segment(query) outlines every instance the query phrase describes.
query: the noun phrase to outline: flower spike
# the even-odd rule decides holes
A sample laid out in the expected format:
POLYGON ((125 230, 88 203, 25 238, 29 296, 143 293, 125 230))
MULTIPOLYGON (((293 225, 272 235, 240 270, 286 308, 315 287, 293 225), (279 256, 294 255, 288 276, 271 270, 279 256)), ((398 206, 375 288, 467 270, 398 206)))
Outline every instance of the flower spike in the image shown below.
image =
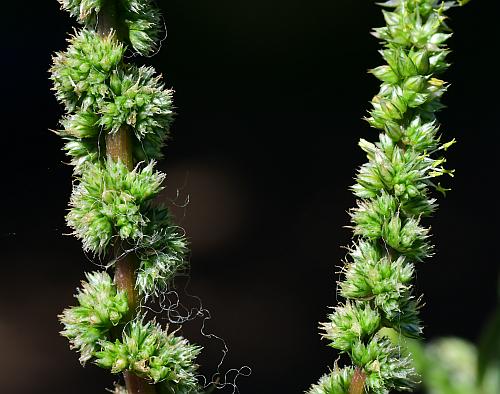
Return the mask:
POLYGON ((331 346, 350 357, 352 365, 341 369, 337 366, 309 389, 308 394, 387 394, 392 391, 412 391, 416 377, 409 359, 401 355, 397 345, 384 335, 385 330, 393 329, 400 335, 416 338, 422 334, 422 327, 419 317, 421 297, 415 297, 412 283, 415 265, 434 254, 430 239, 430 229, 422 224, 425 218, 434 213, 437 207, 436 199, 432 195, 434 189, 440 192, 445 190, 434 178, 454 173, 444 167, 445 159, 442 155, 455 141, 442 143, 436 113, 444 107, 440 100, 448 86, 439 76, 450 66, 446 59, 449 51, 445 45, 452 33, 446 23, 445 11, 458 3, 451 1, 429 0, 389 0, 381 4, 386 25, 373 30, 373 35, 382 42, 383 48, 380 52, 386 63, 369 71, 381 82, 380 92, 372 99, 367 122, 379 132, 379 141, 373 142, 361 139, 359 145, 366 154, 368 162, 360 167, 356 176, 356 182, 351 189, 357 198, 357 207, 350 211, 354 241, 342 272, 343 278, 338 287, 340 295, 346 299, 320 327, 331 346))
POLYGON ((65 309, 59 317, 64 327, 61 333, 79 353, 81 364, 91 362, 114 373, 123 373, 126 386, 116 385, 115 394, 153 394, 157 393, 198 394, 201 390, 196 374, 198 366, 195 361, 202 348, 191 344, 174 330, 168 331, 153 320, 148 321, 142 309, 151 298, 160 298, 163 292, 170 289, 172 280, 187 267, 187 242, 182 231, 175 225, 167 208, 156 204, 155 199, 163 189, 165 174, 155 169, 173 120, 173 91, 165 87, 162 77, 153 68, 126 63, 125 53, 129 50, 147 56, 158 49, 163 29, 161 16, 151 0, 59 0, 62 6, 84 26, 68 39, 68 49, 54 54, 50 75, 56 97, 66 110, 57 133, 64 141, 63 150, 71 157, 75 178, 66 220, 75 237, 82 241, 83 250, 102 260, 107 260, 106 268, 115 270, 113 277, 105 271, 86 274, 87 279, 76 295, 78 305, 65 309))

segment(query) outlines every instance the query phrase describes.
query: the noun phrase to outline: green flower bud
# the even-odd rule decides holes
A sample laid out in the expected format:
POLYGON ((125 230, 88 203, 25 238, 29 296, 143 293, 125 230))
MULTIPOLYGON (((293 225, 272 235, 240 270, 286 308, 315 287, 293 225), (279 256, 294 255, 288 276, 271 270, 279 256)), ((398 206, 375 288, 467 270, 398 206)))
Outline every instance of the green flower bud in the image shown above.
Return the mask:
POLYGON ((441 50, 429 58, 429 66, 433 73, 438 74, 439 74, 445 71, 451 65, 445 61, 446 57, 451 52, 447 50, 441 50))
POLYGON ((67 155, 71 157, 71 164, 75 166, 75 173, 79 174, 83 166, 84 167, 85 163, 98 161, 99 155, 99 146, 97 145, 97 141, 90 139, 78 139, 70 137, 63 137, 66 141, 63 148, 67 155))
POLYGON ((122 321, 123 317, 128 313, 128 304, 126 294, 117 290, 110 276, 105 272, 94 272, 86 274, 87 282, 82 282, 82 288, 78 290, 76 297, 79 303, 79 306, 69 308, 64 310, 59 318, 65 329, 60 333, 69 339, 72 347, 77 349, 80 353, 80 362, 84 364, 93 357, 98 348, 99 341, 104 340, 107 336, 110 329, 122 321))
POLYGON ((437 136, 438 128, 435 122, 423 123, 420 117, 416 116, 412 121, 404 130, 402 140, 405 145, 410 146, 414 150, 420 152, 432 151, 436 149, 440 140, 437 136))
POLYGON ((419 71, 417 66, 405 52, 401 51, 396 52, 397 56, 397 66, 399 75, 404 78, 408 78, 417 75, 419 71))
POLYGON ((60 134, 64 136, 69 136, 77 138, 88 138, 97 137, 99 133, 99 128, 97 125, 99 117, 95 114, 91 112, 85 111, 80 111, 68 116, 61 121, 61 123, 64 129, 60 134))
POLYGON ((443 43, 449 38, 453 35, 452 34, 436 33, 434 34, 433 34, 430 40, 430 43, 434 45, 439 45, 443 43))
POLYGON ((360 201, 358 203, 358 207, 351 212, 351 218, 355 225, 354 232, 357 235, 361 235, 369 239, 376 239, 382 237, 383 226, 396 214, 397 206, 397 200, 383 191, 381 195, 372 200, 360 201))
MULTIPOLYGON (((142 55, 146 55, 150 54, 158 49, 159 44, 162 33, 162 26, 161 17, 158 9, 151 0, 120 0, 113 4, 117 13, 121 17, 115 21, 123 35, 125 40, 128 41, 134 50, 142 55)), ((94 28, 98 21, 98 14, 106 3, 105 0, 58 0, 61 4, 62 8, 68 11, 71 15, 75 17, 88 28, 94 28)))
POLYGON ((413 63, 414 64, 416 65, 418 73, 421 75, 427 75, 430 71, 430 63, 429 52, 426 50, 419 50, 414 52, 410 52, 409 56, 413 63))
POLYGON ((151 0, 122 0, 125 10, 125 24, 128 31, 128 40, 135 51, 143 55, 149 55, 158 49, 161 37, 163 33, 161 27, 163 25, 160 14, 158 9, 151 0))
POLYGON ((351 382, 354 371, 352 367, 349 367, 341 369, 335 367, 333 371, 321 377, 318 383, 313 385, 307 392, 307 394, 348 394, 349 392, 351 382))
POLYGON ((360 241, 350 253, 353 261, 347 263, 345 271, 345 280, 340 283, 340 294, 348 299, 373 300, 374 305, 379 309, 385 320, 393 320, 396 316, 400 316, 402 310, 400 304, 404 302, 408 297, 407 292, 411 287, 410 283, 413 276, 414 269, 413 264, 406 262, 405 258, 401 256, 394 260, 390 260, 387 256, 383 256, 376 245, 372 243, 364 241, 360 241))
POLYGON ((61 5, 61 7, 67 11, 73 16, 77 18, 81 21, 90 20, 95 21, 98 13, 102 7, 104 0, 58 0, 61 5))
POLYGON ((139 153, 148 158, 157 158, 161 155, 160 151, 168 134, 174 115, 173 110, 172 91, 164 89, 160 76, 156 75, 154 69, 149 67, 141 67, 130 66, 111 75, 111 87, 115 95, 111 101, 102 102, 99 110, 102 115, 98 123, 107 131, 114 133, 123 125, 130 126, 139 142, 138 146, 145 144, 143 151, 139 153))
POLYGON ((412 259, 420 261, 424 258, 430 256, 432 251, 432 247, 427 241, 429 229, 419 226, 419 219, 409 218, 403 221, 402 221, 399 214, 395 214, 389 221, 383 224, 382 237, 387 244, 397 251, 404 254, 412 259))
POLYGON ((162 207, 158 207, 148 211, 148 225, 144 231, 145 236, 136 252, 141 263, 137 272, 136 287, 141 295, 147 299, 151 296, 157 296, 166 289, 169 283, 175 275, 187 266, 185 256, 187 253, 187 242, 179 228, 172 224, 172 219, 167 209, 162 207))
POLYGON ((53 58, 53 65, 50 71, 57 97, 66 107, 69 112, 74 112, 78 107, 84 110, 99 103, 109 93, 105 82, 110 75, 111 71, 115 69, 122 60, 125 48, 115 40, 113 34, 103 37, 94 32, 83 29, 67 41, 71 44, 66 52, 59 52, 53 58))
POLYGON ((353 347, 351 356, 356 364, 363 367, 367 376, 365 384, 369 391, 375 394, 387 394, 392 390, 407 390, 415 385, 415 373, 408 358, 401 357, 401 351, 390 343, 389 339, 376 337, 366 345, 359 340, 353 347))
POLYGON ((194 391, 197 387, 197 381, 195 375, 198 366, 193 362, 202 348, 190 344, 183 338, 163 330, 154 320, 144 323, 143 318, 139 317, 128 324, 125 329, 122 340, 118 339, 114 342, 104 340, 100 342, 101 350, 95 353, 96 364, 102 367, 111 369, 112 374, 128 370, 137 375, 150 380, 155 383, 169 384, 172 388, 178 387, 190 392, 194 391))
POLYGON ((398 75, 394 72, 390 66, 384 65, 371 70, 370 71, 372 74, 380 80, 387 83, 393 84, 398 83, 399 79, 398 75))
POLYGON ((74 230, 74 234, 83 241, 84 249, 96 253, 103 253, 107 248, 113 236, 117 235, 122 239, 136 242, 142 239, 148 219, 145 215, 149 207, 148 202, 161 191, 164 175, 153 171, 153 162, 144 167, 129 171, 123 163, 109 160, 102 164, 88 164, 79 179, 80 181, 74 188, 70 203, 71 208, 67 217, 68 225, 74 230))
POLYGON ((389 100, 381 99, 379 102, 379 104, 385 119, 394 120, 398 120, 402 119, 403 113, 398 107, 396 104, 389 100))
POLYGON ((419 75, 418 75, 411 77, 407 78, 403 85, 403 89, 407 89, 411 90, 415 92, 419 92, 423 90, 426 85, 427 78, 423 76, 419 75))
POLYGON ((361 302, 352 304, 348 301, 344 306, 336 307, 334 313, 329 316, 329 322, 320 324, 320 326, 324 332, 323 337, 331 341, 331 346, 344 351, 350 350, 357 340, 361 340, 373 334, 379 329, 381 318, 377 311, 371 308, 369 303, 365 303, 361 302))

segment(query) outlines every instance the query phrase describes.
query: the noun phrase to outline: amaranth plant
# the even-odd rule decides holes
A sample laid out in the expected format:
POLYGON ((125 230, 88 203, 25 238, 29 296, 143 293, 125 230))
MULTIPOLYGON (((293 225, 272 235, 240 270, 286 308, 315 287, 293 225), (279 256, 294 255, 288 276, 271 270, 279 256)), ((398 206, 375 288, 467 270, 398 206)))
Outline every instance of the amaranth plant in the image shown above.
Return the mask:
POLYGON ((383 42, 383 48, 380 52, 386 64, 371 70, 372 74, 382 82, 379 93, 371 100, 372 107, 366 121, 380 132, 378 141, 374 143, 361 139, 359 145, 367 154, 368 162, 359 169, 352 191, 357 198, 357 205, 350 213, 354 237, 338 288, 340 294, 345 300, 342 305, 335 307, 325 323, 321 324, 322 336, 330 342, 330 346, 348 355, 352 364, 341 368, 336 363, 331 371, 309 389, 308 394, 386 394, 392 391, 412 390, 417 378, 411 362, 386 333, 391 329, 403 336, 414 338, 421 335, 423 329, 418 315, 422 298, 414 294, 412 281, 416 264, 433 254, 429 231, 422 220, 431 215, 437 207, 436 200, 431 194, 431 188, 443 193, 447 190, 436 182, 436 178, 453 172, 444 168, 445 159, 442 155, 455 141, 442 143, 435 113, 444 107, 440 100, 448 85, 437 77, 449 67, 446 58, 449 52, 444 42, 452 35, 446 23, 445 11, 466 1, 414 0, 390 0, 382 3, 386 26, 374 29, 373 35, 383 42))
POLYGON ((78 305, 64 310, 60 317, 64 329, 61 334, 69 339, 71 347, 79 353, 81 364, 92 362, 115 373, 124 373, 126 387, 116 386, 116 393, 153 393, 186 394, 200 392, 195 360, 201 349, 145 315, 142 305, 162 292, 179 270, 186 268, 187 244, 182 232, 172 222, 168 209, 152 202, 161 190, 165 175, 155 169, 155 160, 159 159, 173 119, 172 91, 165 88, 160 75, 152 68, 126 63, 125 51, 149 56, 159 49, 162 21, 159 11, 150 0, 59 0, 63 8, 78 20, 83 27, 68 40, 68 48, 54 56, 50 72, 57 98, 64 106, 66 112, 58 132, 64 141, 64 149, 71 159, 74 170, 75 179, 67 221, 75 236, 82 241, 84 251, 106 261, 107 268, 115 270, 113 277, 106 271, 88 272, 76 296, 78 305))

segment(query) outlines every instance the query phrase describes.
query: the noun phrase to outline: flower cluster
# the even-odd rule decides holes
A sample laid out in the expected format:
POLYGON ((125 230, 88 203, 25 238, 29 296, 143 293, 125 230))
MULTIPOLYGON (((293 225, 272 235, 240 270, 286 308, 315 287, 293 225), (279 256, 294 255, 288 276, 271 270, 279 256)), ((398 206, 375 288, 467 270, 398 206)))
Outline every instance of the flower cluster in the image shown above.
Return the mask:
POLYGON ((67 114, 61 121, 62 129, 58 132, 66 141, 65 150, 72 159, 76 172, 80 172, 83 164, 103 157, 102 146, 102 135, 107 132, 115 133, 120 127, 127 126, 133 131, 134 149, 134 157, 137 161, 161 158, 162 148, 168 135, 173 116, 172 90, 165 89, 160 76, 150 67, 139 67, 122 63, 125 49, 112 32, 104 37, 95 32, 84 29, 69 39, 69 46, 66 51, 57 53, 53 59, 54 63, 50 71, 57 98, 66 106, 67 114))
POLYGON ((420 222, 419 217, 407 216, 402 211, 398 199, 392 195, 388 194, 383 190, 381 193, 373 199, 363 200, 358 201, 358 207, 351 212, 352 220, 354 224, 354 234, 369 240, 376 241, 381 240, 384 244, 414 260, 421 260, 430 255, 431 247, 427 242, 428 234, 428 229, 420 226, 420 222))
POLYGON ((347 299, 364 300, 369 300, 377 309, 386 323, 394 322, 390 325, 398 326, 400 331, 407 336, 414 337, 421 333, 421 329, 417 314, 418 304, 411 296, 411 281, 413 276, 414 268, 413 263, 407 263, 404 256, 399 256, 396 260, 391 260, 382 252, 381 248, 369 242, 361 240, 350 253, 351 259, 344 268, 344 281, 340 283, 340 294, 347 299))
POLYGON ((122 338, 114 341, 103 340, 99 343, 101 350, 95 353, 95 362, 102 367, 111 369, 112 374, 128 370, 139 376, 145 377, 155 383, 166 381, 179 385, 184 388, 184 392, 191 392, 185 389, 195 390, 197 386, 195 375, 197 367, 194 361, 202 348, 189 344, 187 340, 161 329, 159 325, 152 321, 144 323, 143 318, 139 317, 129 323, 125 329, 122 338))
POLYGON ((76 349, 80 352, 80 361, 83 364, 93 356, 97 350, 99 341, 105 339, 107 334, 111 328, 118 325, 127 314, 129 310, 127 298, 126 294, 117 290, 110 276, 105 272, 94 272, 86 274, 88 282, 82 281, 82 288, 78 290, 78 294, 75 296, 79 302, 79 306, 69 308, 64 310, 60 317, 61 321, 66 328, 60 333, 69 339, 72 347, 76 349))
POLYGON ((396 346, 392 345, 390 339, 376 335, 366 344, 359 340, 354 344, 350 355, 354 364, 362 369, 366 375, 365 385, 369 392, 374 393, 388 393, 392 390, 403 391, 411 390, 414 386, 414 382, 415 374, 409 358, 405 356, 401 356, 401 351, 396 346))
POLYGON ((173 118, 172 90, 164 89, 160 76, 156 75, 155 70, 151 67, 137 67, 132 64, 112 74, 109 80, 112 99, 102 102, 98 110, 101 115, 98 124, 108 131, 113 133, 124 125, 131 127, 134 132, 135 138, 140 142, 134 152, 137 159, 142 160, 148 158, 161 158, 161 149, 168 134, 173 118))
POLYGON ((122 0, 124 15, 124 19, 128 33, 128 40, 134 50, 143 55, 147 55, 157 50, 163 32, 162 20, 158 9, 153 4, 152 0, 122 0))
POLYGON ((149 201, 162 189, 161 184, 164 178, 164 174, 153 170, 154 161, 141 169, 136 168, 130 172, 122 161, 114 162, 109 159, 103 163, 89 164, 85 169, 73 191, 70 202, 71 209, 67 216, 68 225, 73 229, 76 237, 82 240, 84 250, 99 253, 105 252, 113 237, 117 235, 120 239, 138 242, 143 238, 148 219, 143 213, 149 208, 149 201))
POLYGON ((129 311, 126 293, 117 290, 110 276, 105 272, 95 272, 86 275, 88 282, 82 282, 82 287, 76 296, 80 305, 64 310, 60 318, 65 327, 61 333, 70 340, 72 347, 77 349, 80 353, 80 360, 83 364, 92 359, 99 365, 106 368, 110 368, 113 373, 129 370, 154 382, 167 381, 174 384, 194 389, 197 385, 194 373, 197 367, 194 360, 202 348, 190 344, 183 338, 162 330, 158 324, 151 322, 144 323, 143 318, 139 317, 128 323, 120 339, 112 342, 106 338, 112 328, 124 323, 126 317, 129 311))
POLYGON ((321 377, 318 383, 313 385, 308 392, 308 394, 348 394, 350 387, 354 371, 352 367, 348 367, 340 369, 335 365, 335 369, 328 374, 321 377))
POLYGON ((69 12, 71 16, 75 17, 81 22, 96 23, 97 15, 103 6, 104 0, 58 0, 62 8, 69 12))
POLYGON ((372 336, 380 327, 381 318, 376 309, 372 309, 369 303, 360 301, 353 304, 349 302, 342 306, 335 308, 335 312, 329 316, 330 321, 321 325, 325 332, 324 337, 331 341, 330 346, 345 351, 352 350, 354 344, 372 336))
POLYGON ((167 288, 168 284, 177 273, 186 267, 186 262, 185 257, 188 251, 187 242, 180 229, 173 225, 169 211, 165 208, 156 206, 149 210, 147 218, 148 222, 144 232, 146 235, 142 240, 136 253, 140 262, 139 268, 137 272, 136 287, 141 295, 143 295, 146 299, 151 296, 157 296, 167 288))
MULTIPOLYGON (((60 123, 62 128, 56 132, 64 139, 64 150, 71 157, 75 178, 67 221, 75 236, 82 241, 84 250, 110 260, 106 268, 115 268, 116 284, 106 272, 90 273, 76 296, 79 304, 63 311, 59 318, 64 326, 63 335, 69 339, 71 347, 79 351, 82 364, 90 360, 114 373, 127 371, 136 376, 139 385, 155 384, 158 393, 193 394, 198 392, 195 358, 202 348, 189 344, 187 340, 163 329, 154 321, 146 322, 140 308, 152 297, 159 297, 179 272, 186 268, 187 243, 182 230, 175 226, 167 208, 155 204, 154 199, 163 188, 165 174, 155 169, 155 159, 159 159, 173 119, 172 90, 166 89, 161 78, 152 67, 141 67, 124 62, 127 48, 144 55, 149 54, 158 48, 162 28, 160 13, 150 0, 59 0, 63 8, 78 19, 85 27, 70 38, 68 48, 54 56, 50 73, 57 99, 64 105, 66 112, 60 123)), ((126 393, 128 389, 116 385, 115 393, 126 393)))
POLYGON ((163 27, 160 12, 151 0, 119 0, 115 1, 95 0, 57 0, 61 3, 61 7, 66 10, 88 28, 92 28, 98 23, 100 11, 111 11, 115 16, 116 30, 120 31, 123 35, 122 39, 141 55, 147 55, 157 50, 161 38, 163 27))
POLYGON ((368 161, 359 170, 352 191, 358 199, 357 206, 350 212, 355 240, 343 270, 343 279, 339 284, 339 292, 346 300, 343 305, 336 307, 326 323, 321 324, 324 338, 328 339, 331 346, 349 355, 354 367, 337 368, 309 390, 309 394, 339 394, 349 392, 354 371, 362 377, 366 391, 373 394, 387 394, 391 390, 411 390, 415 376, 411 363, 384 334, 388 328, 408 337, 418 337, 422 331, 419 316, 420 298, 413 296, 412 280, 415 264, 430 256, 433 248, 429 240, 429 229, 421 224, 422 219, 432 214, 437 207, 436 200, 431 195, 433 189, 442 192, 446 190, 434 179, 445 174, 453 175, 453 172, 444 168, 445 159, 441 155, 455 140, 442 144, 435 113, 444 107, 440 100, 448 85, 436 76, 448 69, 446 41, 451 35, 443 13, 455 4, 436 0, 390 0, 383 3, 386 26, 374 30, 373 35, 385 43, 381 55, 387 64, 370 70, 382 83, 379 93, 372 99, 372 108, 366 121, 379 131, 379 140, 373 143, 362 139, 359 145, 366 152, 368 161))
POLYGON ((56 93, 56 97, 65 105, 68 113, 74 112, 77 108, 84 111, 98 107, 101 101, 110 95, 108 83, 111 74, 121 64, 125 50, 124 46, 115 39, 114 34, 110 34, 104 37, 99 35, 95 32, 84 29, 77 33, 68 40, 69 44, 68 49, 64 52, 58 52, 53 58, 53 65, 50 70, 52 79, 54 83, 53 89, 56 93))

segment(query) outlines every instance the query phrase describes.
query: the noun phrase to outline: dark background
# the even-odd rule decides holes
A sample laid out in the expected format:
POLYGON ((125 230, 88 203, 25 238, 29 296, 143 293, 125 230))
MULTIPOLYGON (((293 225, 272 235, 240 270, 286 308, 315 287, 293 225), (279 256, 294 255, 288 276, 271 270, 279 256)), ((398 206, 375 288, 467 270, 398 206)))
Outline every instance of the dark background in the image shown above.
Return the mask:
MULTIPOLYGON (((367 33, 373 27, 383 25, 380 9, 371 1, 333 0, 176 0, 160 2, 170 32, 158 57, 133 60, 153 64, 176 91, 177 118, 161 169, 168 173, 167 188, 162 198, 174 208, 179 222, 186 230, 192 241, 190 293, 200 296, 213 317, 205 329, 224 338, 230 350, 221 371, 251 365, 254 374, 238 380, 241 393, 301 393, 332 365, 337 355, 319 339, 317 324, 337 301, 335 293, 336 272, 350 240, 347 211, 355 202, 347 187, 352 184, 355 168, 366 160, 356 145, 360 136, 374 141, 378 134, 362 120, 370 99, 378 90, 378 82, 365 70, 381 64, 378 42, 367 33)), ((12 2, 2 18, 2 144, 0 332, 0 392, 5 393, 99 393, 113 384, 109 373, 91 365, 82 370, 64 338, 58 336, 59 324, 55 316, 75 301, 71 298, 84 272, 95 269, 75 239, 67 235, 64 218, 71 187, 71 171, 61 150, 61 140, 47 129, 56 127, 62 110, 51 93, 47 71, 53 51, 64 49, 73 21, 52 1, 12 2)), ((418 268, 417 286, 427 304, 422 313, 427 338, 450 334, 476 340, 497 299, 498 243, 498 98, 498 34, 492 2, 475 0, 465 8, 450 11, 450 24, 457 32, 451 40, 453 67, 444 78, 452 83, 444 102, 450 107, 440 115, 446 139, 457 138, 459 143, 448 153, 448 167, 456 169, 456 178, 444 180, 454 188, 430 222, 438 255, 418 268)), ((200 360, 206 375, 214 372, 221 355, 221 343, 200 338, 201 319, 186 324, 182 333, 207 347, 200 360)))

